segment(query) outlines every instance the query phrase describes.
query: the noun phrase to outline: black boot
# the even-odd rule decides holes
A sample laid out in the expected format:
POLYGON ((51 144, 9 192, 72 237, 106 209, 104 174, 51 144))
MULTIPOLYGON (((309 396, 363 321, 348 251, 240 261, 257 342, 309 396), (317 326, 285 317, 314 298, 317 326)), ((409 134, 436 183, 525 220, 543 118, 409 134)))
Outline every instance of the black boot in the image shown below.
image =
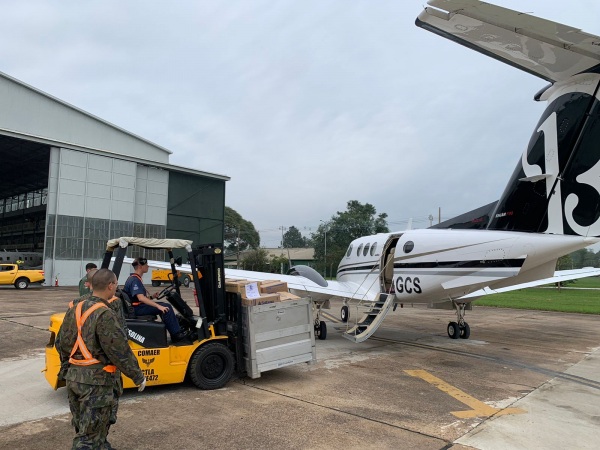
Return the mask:
POLYGON ((172 337, 172 341, 175 342, 180 342, 188 339, 189 334, 190 333, 182 330, 173 336, 172 337))

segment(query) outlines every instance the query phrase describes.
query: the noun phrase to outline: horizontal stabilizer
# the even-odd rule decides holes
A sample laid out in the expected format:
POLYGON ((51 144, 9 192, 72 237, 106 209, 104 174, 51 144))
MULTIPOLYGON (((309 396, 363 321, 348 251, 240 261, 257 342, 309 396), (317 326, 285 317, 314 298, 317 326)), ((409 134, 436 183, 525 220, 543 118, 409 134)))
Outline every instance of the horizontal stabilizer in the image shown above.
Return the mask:
POLYGON ((461 297, 460 299, 472 299, 488 295, 513 291, 533 287, 540 286, 582 278, 593 276, 600 276, 600 268, 586 267, 587 268, 560 271, 556 271, 552 277, 501 288, 493 289, 487 287, 461 297))
POLYGON ((549 178, 553 176, 550 174, 540 174, 542 175, 537 175, 526 177, 520 178, 519 181, 530 182, 535 183, 543 179, 549 178))
POLYGON ((476 0, 428 0, 429 6, 417 18, 416 25, 420 27, 551 82, 565 80, 575 74, 587 71, 600 64, 600 38, 569 26, 476 0))

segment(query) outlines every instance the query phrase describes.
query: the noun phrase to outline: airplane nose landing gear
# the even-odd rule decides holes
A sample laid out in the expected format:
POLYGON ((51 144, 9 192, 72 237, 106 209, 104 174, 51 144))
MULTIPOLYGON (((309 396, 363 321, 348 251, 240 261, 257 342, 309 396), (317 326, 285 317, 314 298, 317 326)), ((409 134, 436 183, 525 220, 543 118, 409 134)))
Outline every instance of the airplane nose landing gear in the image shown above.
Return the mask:
POLYGON ((349 308, 346 304, 341 307, 341 311, 340 315, 342 322, 346 323, 347 321, 348 323, 349 315, 349 308))
POLYGON ((468 324, 464 319, 466 304, 453 302, 456 311, 457 317, 457 322, 452 321, 448 324, 447 331, 449 337, 453 339, 458 339, 459 337, 463 339, 468 339, 470 336, 470 328, 468 324))

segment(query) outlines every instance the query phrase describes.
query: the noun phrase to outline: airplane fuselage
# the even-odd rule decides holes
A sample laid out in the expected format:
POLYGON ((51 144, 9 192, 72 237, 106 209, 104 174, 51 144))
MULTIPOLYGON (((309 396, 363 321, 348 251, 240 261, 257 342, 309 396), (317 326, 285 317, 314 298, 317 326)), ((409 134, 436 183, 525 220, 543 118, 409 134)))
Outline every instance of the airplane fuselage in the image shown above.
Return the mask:
POLYGON ((358 283, 371 292, 385 292, 394 294, 397 303, 434 303, 454 300, 487 286, 491 288, 504 287, 553 276, 557 258, 600 241, 600 239, 575 236, 481 230, 421 229, 395 233, 384 233, 357 239, 351 243, 338 268, 337 281, 358 283))

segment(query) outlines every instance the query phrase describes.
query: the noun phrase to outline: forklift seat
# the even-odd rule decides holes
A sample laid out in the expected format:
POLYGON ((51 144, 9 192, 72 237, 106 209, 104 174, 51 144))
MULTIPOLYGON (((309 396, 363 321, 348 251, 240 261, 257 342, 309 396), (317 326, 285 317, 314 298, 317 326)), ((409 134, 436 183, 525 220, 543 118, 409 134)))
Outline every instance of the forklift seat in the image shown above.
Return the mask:
POLYGON ((130 298, 129 295, 119 288, 117 291, 117 296, 122 300, 124 313, 126 319, 133 319, 151 321, 155 321, 158 316, 156 315, 136 315, 135 311, 130 298))

